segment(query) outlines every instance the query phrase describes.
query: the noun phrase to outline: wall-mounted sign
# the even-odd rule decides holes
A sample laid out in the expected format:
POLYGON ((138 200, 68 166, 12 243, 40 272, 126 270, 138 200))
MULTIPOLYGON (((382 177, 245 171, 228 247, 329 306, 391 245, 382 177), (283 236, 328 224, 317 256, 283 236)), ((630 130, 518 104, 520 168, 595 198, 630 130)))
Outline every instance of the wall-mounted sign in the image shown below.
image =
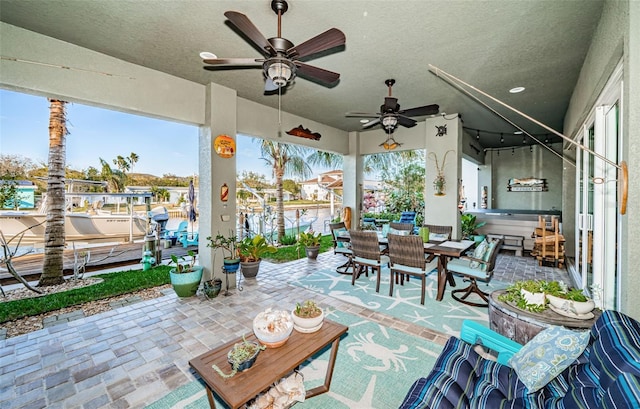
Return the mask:
POLYGON ((539 192, 548 191, 547 183, 546 179, 535 178, 533 177, 526 178, 513 178, 508 181, 507 191, 512 192, 539 192))
POLYGON ((226 135, 218 135, 214 141, 214 149, 217 154, 221 157, 226 158, 230 158, 234 156, 236 149, 236 145, 234 140, 230 137, 226 135))

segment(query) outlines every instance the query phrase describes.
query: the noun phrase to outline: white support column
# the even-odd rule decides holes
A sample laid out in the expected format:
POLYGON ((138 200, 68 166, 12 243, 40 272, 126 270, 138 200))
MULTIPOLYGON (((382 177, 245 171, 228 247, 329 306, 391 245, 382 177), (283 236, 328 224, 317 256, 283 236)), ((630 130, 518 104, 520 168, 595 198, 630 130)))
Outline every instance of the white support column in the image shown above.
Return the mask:
MULTIPOLYGON (((199 143, 199 215, 199 262, 205 267, 203 280, 207 280, 213 277, 220 278, 226 289, 226 279, 222 273, 223 255, 220 250, 217 255, 214 249, 207 247, 207 237, 214 236, 219 232, 225 235, 236 234, 236 157, 224 158, 216 154, 213 144, 217 135, 226 135, 236 140, 237 91, 212 83, 207 86, 205 106, 205 126, 200 128, 199 143), (221 200, 221 186, 226 183, 229 190, 227 203, 221 200)), ((236 284, 236 274, 229 274, 229 288, 234 288, 236 284)))
POLYGON ((461 177, 461 148, 463 131, 460 117, 453 120, 443 120, 438 125, 447 125, 447 134, 443 136, 436 136, 436 130, 434 126, 426 126, 425 193, 425 211, 424 224, 449 225, 453 227, 452 239, 461 238, 460 219, 460 213, 458 209, 458 182, 461 177), (445 195, 436 197, 433 182, 437 175, 436 163, 433 156, 437 157, 439 166, 442 168, 446 182, 445 195), (444 161, 446 153, 446 163, 444 161))
POLYGON ((343 207, 351 207, 351 229, 357 228, 360 217, 360 205, 362 198, 363 168, 363 161, 360 154, 359 143, 360 136, 359 132, 349 132, 349 154, 344 156, 343 165, 343 207))

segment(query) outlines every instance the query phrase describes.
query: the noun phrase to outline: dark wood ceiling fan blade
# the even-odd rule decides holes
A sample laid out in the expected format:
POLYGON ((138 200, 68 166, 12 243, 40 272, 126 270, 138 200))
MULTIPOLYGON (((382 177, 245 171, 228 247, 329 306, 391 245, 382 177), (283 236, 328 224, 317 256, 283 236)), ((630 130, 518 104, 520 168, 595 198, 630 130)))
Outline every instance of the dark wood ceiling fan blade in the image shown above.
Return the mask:
POLYGON ((439 107, 437 104, 427 105, 428 106, 417 107, 399 111, 399 113, 407 117, 424 116, 437 114, 439 111, 439 107))
POLYGON ((302 43, 287 50, 286 54, 291 58, 298 59, 330 49, 339 46, 344 45, 346 41, 346 38, 343 32, 335 28, 332 28, 302 43))
POLYGON ((204 59, 203 62, 207 64, 214 65, 234 65, 243 66, 241 65, 250 66, 260 66, 264 61, 263 59, 247 58, 218 58, 216 59, 204 59))
POLYGON ((364 124, 363 124, 362 128, 365 129, 371 128, 372 127, 380 123, 381 119, 380 118, 376 118, 364 124))
POLYGON ((234 25, 250 40, 262 50, 263 50, 264 55, 269 56, 275 55, 275 51, 269 42, 253 23, 252 23, 247 16, 241 13, 233 11, 226 11, 224 14, 231 22, 234 25))
POLYGON ((368 113, 356 112, 349 112, 344 115, 347 117, 355 117, 368 118, 372 118, 379 117, 379 114, 368 113))
POLYGON ((303 63, 299 61, 293 61, 297 68, 297 73, 303 76, 310 77, 323 83, 328 84, 332 84, 336 82, 340 78, 340 74, 335 72, 330 71, 320 68, 303 63))
POLYGON ((415 126, 418 122, 410 118, 400 115, 397 116, 398 124, 402 126, 409 128, 415 126))

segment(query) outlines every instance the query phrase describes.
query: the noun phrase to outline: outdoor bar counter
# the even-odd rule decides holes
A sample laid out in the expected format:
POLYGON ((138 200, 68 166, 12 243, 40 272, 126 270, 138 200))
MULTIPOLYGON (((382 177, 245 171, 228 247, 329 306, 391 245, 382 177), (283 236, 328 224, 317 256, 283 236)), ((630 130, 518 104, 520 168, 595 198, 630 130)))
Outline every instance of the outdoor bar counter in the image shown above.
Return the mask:
POLYGON ((477 222, 485 222, 487 224, 477 230, 479 234, 496 234, 518 236, 524 236, 524 249, 529 251, 533 249, 534 242, 532 234, 538 225, 538 220, 539 216, 545 217, 548 223, 552 217, 557 217, 560 224, 560 229, 562 232, 562 212, 557 210, 531 210, 509 209, 476 209, 465 212, 477 215, 477 222))

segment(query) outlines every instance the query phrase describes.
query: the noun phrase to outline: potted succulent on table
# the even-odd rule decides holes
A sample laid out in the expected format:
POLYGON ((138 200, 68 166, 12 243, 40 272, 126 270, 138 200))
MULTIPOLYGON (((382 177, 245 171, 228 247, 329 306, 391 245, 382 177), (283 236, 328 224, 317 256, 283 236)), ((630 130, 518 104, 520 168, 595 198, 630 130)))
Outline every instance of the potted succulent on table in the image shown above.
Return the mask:
POLYGON ((255 362, 260 351, 265 349, 266 347, 254 341, 248 341, 243 335, 243 341, 235 344, 234 345, 227 355, 228 361, 232 368, 231 373, 225 373, 215 364, 211 366, 218 374, 224 378, 229 378, 234 376, 237 372, 241 372, 250 368, 255 362))
POLYGON ((174 290, 179 297, 189 297, 195 295, 199 287, 203 272, 203 267, 195 265, 196 259, 196 254, 190 249, 187 254, 190 256, 190 260, 186 260, 183 256, 178 257, 175 254, 171 255, 171 261, 169 265, 175 265, 170 271, 170 279, 174 290))
POLYGON ((246 237, 238 243, 238 247, 240 255, 240 261, 242 274, 247 278, 254 278, 258 273, 260 262, 265 255, 277 252, 277 249, 273 246, 269 244, 264 236, 258 234, 253 237, 246 237))
POLYGON ((207 246, 216 249, 221 249, 223 253, 223 258, 224 270, 229 273, 236 272, 240 266, 240 255, 238 246, 239 244, 237 236, 231 233, 230 235, 226 236, 219 233, 214 237, 210 236, 206 238, 208 242, 207 246))
POLYGON ((305 248, 306 256, 310 259, 316 259, 318 255, 320 247, 321 234, 319 231, 316 235, 313 230, 306 232, 301 232, 298 239, 297 246, 298 249, 305 248))
POLYGON ((315 301, 311 300, 307 300, 302 303, 297 303, 291 315, 293 320, 295 331, 306 333, 311 333, 317 331, 322 327, 324 316, 323 310, 319 307, 315 301))

